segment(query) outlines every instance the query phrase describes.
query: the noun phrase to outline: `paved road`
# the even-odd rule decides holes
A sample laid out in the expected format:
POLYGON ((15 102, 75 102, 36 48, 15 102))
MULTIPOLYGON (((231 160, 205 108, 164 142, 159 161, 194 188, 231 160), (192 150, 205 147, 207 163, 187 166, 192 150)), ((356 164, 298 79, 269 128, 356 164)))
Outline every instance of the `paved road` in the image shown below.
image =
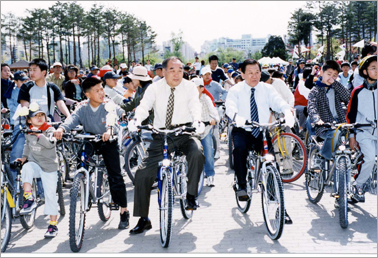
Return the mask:
MULTIPOLYGON (((285 205, 294 222, 292 225, 285 226, 282 237, 277 241, 273 241, 267 236, 261 207, 261 198, 259 194, 254 195, 251 208, 247 214, 242 214, 237 210, 234 193, 232 188, 233 172, 228 166, 227 145, 222 143, 221 158, 216 161, 216 186, 212 188, 205 187, 200 197, 200 209, 196 211, 192 219, 188 220, 183 219, 177 204, 173 216, 173 235, 169 249, 161 248, 159 236, 157 194, 155 189, 152 193, 150 215, 153 228, 145 233, 135 236, 129 236, 129 230, 117 230, 119 219, 118 211, 114 211, 110 220, 105 223, 100 220, 96 208, 92 208, 87 217, 84 243, 81 252, 86 253, 118 253, 122 252, 133 253, 283 253, 340 253, 377 254, 377 197, 366 193, 366 203, 352 206, 349 215, 349 227, 343 230, 338 224, 338 213, 334 206, 334 199, 329 196, 330 191, 328 187, 319 205, 314 205, 308 201, 304 184, 304 176, 294 183, 284 185, 285 205)), ((71 253, 68 237, 69 190, 65 188, 65 196, 67 215, 59 219, 59 234, 55 239, 47 240, 43 238, 49 218, 43 215, 43 208, 38 209, 35 227, 26 232, 17 219, 12 229, 12 235, 7 252, 12 253, 71 253)), ((133 188, 129 179, 125 177, 130 210, 133 210, 133 188)), ((132 217, 130 221, 132 228, 137 224, 137 218, 132 217)))

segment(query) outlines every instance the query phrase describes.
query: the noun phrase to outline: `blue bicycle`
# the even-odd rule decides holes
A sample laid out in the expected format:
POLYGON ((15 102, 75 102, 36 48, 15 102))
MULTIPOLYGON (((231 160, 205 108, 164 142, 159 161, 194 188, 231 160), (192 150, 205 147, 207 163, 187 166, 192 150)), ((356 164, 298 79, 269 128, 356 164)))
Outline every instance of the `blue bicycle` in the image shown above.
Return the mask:
POLYGON ((166 249, 169 245, 172 233, 172 223, 173 205, 175 200, 179 200, 182 215, 186 219, 190 219, 193 214, 193 210, 185 210, 187 202, 186 198, 187 190, 187 176, 188 166, 185 155, 182 152, 175 148, 173 152, 168 153, 168 134, 176 133, 176 135, 185 134, 190 134, 195 131, 195 128, 183 126, 170 130, 162 130, 155 128, 150 125, 145 126, 138 126, 138 129, 142 129, 149 130, 164 137, 164 148, 163 152, 164 158, 159 164, 158 181, 158 198, 160 218, 160 235, 161 245, 166 249))

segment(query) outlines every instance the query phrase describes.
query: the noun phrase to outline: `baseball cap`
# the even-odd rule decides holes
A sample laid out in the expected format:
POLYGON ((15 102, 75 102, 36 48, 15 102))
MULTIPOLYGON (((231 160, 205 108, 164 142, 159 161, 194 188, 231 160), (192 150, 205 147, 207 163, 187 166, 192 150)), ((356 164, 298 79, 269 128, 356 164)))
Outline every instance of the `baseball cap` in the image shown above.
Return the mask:
POLYGON ((228 69, 227 73, 231 73, 235 71, 232 69, 228 69))
POLYGON ((264 70, 261 72, 261 76, 260 81, 265 82, 270 78, 270 76, 269 72, 268 72, 264 70))
POLYGON ((237 72, 235 72, 231 74, 231 77, 234 78, 240 74, 237 72))
POLYGON ((350 64, 348 62, 344 62, 341 64, 341 69, 343 66, 347 66, 350 67, 350 64))
POLYGON ((203 78, 194 78, 190 81, 192 82, 197 86, 204 86, 204 82, 203 78))
POLYGON ((162 64, 158 63, 156 63, 153 69, 154 70, 158 69, 162 69, 162 67, 163 69, 162 64))
POLYGON ((223 68, 228 68, 229 66, 226 62, 223 66, 223 68))
POLYGON ((18 71, 16 72, 15 72, 14 76, 14 80, 18 80, 22 81, 29 80, 29 79, 23 71, 18 71))
POLYGON ((106 72, 103 78, 104 80, 109 79, 117 79, 121 78, 121 75, 118 75, 112 71, 108 71, 110 72, 106 72))
POLYGON ((46 114, 39 106, 38 109, 35 111, 33 111, 29 110, 29 114, 28 117, 30 117, 30 118, 35 116, 40 113, 44 113, 46 116, 46 114))
POLYGON ((58 66, 62 67, 62 64, 59 62, 55 62, 53 65, 53 67, 58 66))
POLYGON ((95 70, 99 70, 100 69, 96 66, 92 66, 94 67, 91 67, 90 71, 91 69, 91 71, 95 70))
POLYGON ((206 73, 210 73, 211 74, 212 73, 210 67, 206 66, 202 68, 201 71, 201 75, 205 75, 206 73))

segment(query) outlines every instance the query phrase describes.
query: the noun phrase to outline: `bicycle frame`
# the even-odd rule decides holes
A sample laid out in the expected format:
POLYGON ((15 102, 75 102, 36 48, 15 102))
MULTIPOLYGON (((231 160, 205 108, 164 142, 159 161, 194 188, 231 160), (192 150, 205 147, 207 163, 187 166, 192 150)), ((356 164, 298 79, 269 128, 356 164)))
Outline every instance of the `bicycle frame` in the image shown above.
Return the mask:
MULTIPOLYGON (((158 174, 158 190, 160 194, 161 193, 163 177, 167 176, 167 180, 172 180, 174 183, 174 175, 173 170, 171 166, 171 161, 168 156, 168 149, 167 134, 165 134, 164 137, 164 144, 163 157, 163 161, 159 162, 159 166, 160 168, 158 174), (169 171, 168 173, 166 172, 169 171)), ((161 209, 161 197, 158 193, 158 197, 159 209, 161 209)), ((174 156, 174 155, 175 154, 171 155, 174 156)))

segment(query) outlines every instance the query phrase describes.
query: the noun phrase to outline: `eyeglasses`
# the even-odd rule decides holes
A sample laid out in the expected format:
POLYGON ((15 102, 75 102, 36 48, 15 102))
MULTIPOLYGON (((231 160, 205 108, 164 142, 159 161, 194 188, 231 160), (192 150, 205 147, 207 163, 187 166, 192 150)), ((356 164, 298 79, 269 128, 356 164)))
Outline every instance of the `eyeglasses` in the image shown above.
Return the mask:
POLYGON ((373 71, 377 71, 377 67, 368 69, 366 70, 373 71))

